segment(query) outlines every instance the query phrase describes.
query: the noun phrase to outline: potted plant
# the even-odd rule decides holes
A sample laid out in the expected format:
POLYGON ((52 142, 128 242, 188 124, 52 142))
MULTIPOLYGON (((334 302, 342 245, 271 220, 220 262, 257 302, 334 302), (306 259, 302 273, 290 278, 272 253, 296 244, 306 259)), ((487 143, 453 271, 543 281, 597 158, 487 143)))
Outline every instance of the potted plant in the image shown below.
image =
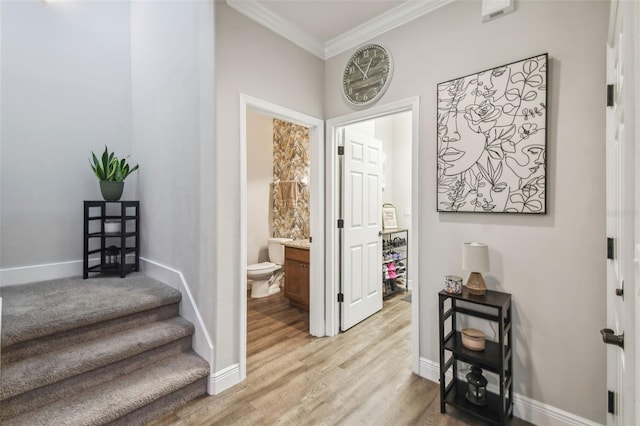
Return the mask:
POLYGON ((110 152, 105 145, 105 149, 100 159, 92 152, 92 157, 90 160, 91 167, 100 182, 100 187, 103 198, 108 201, 118 201, 122 195, 125 180, 127 176, 137 170, 139 166, 136 164, 133 168, 129 165, 126 158, 119 159, 114 152, 110 152))

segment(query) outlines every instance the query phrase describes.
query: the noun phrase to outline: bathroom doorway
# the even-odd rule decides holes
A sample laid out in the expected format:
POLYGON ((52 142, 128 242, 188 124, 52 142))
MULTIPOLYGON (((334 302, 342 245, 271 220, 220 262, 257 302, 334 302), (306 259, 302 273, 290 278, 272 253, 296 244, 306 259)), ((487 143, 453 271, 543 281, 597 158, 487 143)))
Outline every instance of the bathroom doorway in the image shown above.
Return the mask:
MULTIPOLYGON (((308 176, 289 176, 285 179, 295 181, 298 191, 297 196, 307 197, 309 206, 308 231, 311 242, 309 264, 309 333, 313 336, 325 336, 324 287, 324 145, 324 121, 253 97, 240 94, 240 171, 241 181, 240 185, 241 213, 240 257, 243 268, 239 290, 240 314, 240 367, 240 381, 246 377, 247 331, 247 275, 246 266, 254 261, 264 261, 267 255, 267 241, 260 242, 261 236, 252 237, 253 256, 250 263, 248 255, 249 246, 248 235, 249 225, 254 232, 257 225, 253 223, 249 224, 249 214, 265 214, 269 215, 269 207, 273 202, 274 191, 281 194, 279 186, 274 189, 274 174, 268 175, 268 169, 275 170, 273 163, 255 167, 261 167, 262 195, 256 195, 255 188, 250 188, 247 177, 249 168, 255 165, 248 162, 247 150, 249 146, 247 141, 248 117, 257 115, 267 117, 261 125, 266 128, 270 122, 273 129, 274 118, 280 126, 302 126, 296 129, 308 130, 309 142, 309 167, 308 176), (255 206, 249 204, 248 199, 255 196, 261 199, 263 206, 262 213, 252 211, 255 206), (263 248, 256 249, 261 243, 263 248), (263 202, 267 203, 266 209, 263 202), (266 184, 268 189, 264 191, 266 184)), ((286 215, 277 226, 283 227, 292 226, 296 219, 286 215)), ((275 294, 264 299, 282 297, 275 294)), ((304 229, 303 221, 297 224, 304 229)), ((305 157, 302 152, 299 158, 305 157)), ((283 180, 276 177, 277 182, 283 180)))

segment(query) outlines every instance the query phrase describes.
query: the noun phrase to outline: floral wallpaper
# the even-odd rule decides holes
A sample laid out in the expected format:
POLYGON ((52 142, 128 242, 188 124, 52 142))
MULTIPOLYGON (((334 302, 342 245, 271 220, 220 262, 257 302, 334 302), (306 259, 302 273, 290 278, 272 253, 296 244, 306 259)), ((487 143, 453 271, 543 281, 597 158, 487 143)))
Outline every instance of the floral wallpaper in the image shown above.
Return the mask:
POLYGON ((438 188, 438 211, 465 212, 546 213, 546 161, 547 53, 524 60, 439 84, 437 88, 438 150, 437 156, 438 188))
POLYGON ((310 201, 309 184, 310 178, 309 131, 306 127, 274 119, 273 124, 273 182, 271 190, 272 208, 272 215, 271 222, 274 237, 282 237, 296 239, 307 239, 310 235, 310 201))

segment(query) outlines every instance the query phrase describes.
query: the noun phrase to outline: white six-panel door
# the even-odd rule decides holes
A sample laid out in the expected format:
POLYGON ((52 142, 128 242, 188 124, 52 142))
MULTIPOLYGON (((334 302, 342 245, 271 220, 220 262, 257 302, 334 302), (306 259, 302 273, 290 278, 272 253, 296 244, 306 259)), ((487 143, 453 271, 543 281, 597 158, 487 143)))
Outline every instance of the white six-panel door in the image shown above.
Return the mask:
POLYGON ((342 242, 342 265, 341 269, 343 300, 341 307, 341 329, 344 331, 382 309, 383 296, 382 291, 382 252, 380 232, 382 228, 382 196, 381 177, 382 142, 371 137, 358 134, 348 129, 344 129, 343 139, 344 143, 343 173, 342 212, 344 223, 342 242))

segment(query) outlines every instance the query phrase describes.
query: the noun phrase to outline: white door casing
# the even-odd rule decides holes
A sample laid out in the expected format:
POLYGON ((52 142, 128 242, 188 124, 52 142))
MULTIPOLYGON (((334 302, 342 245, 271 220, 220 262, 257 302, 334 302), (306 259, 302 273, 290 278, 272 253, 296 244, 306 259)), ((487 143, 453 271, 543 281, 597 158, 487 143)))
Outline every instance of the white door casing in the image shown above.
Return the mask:
MULTIPOLYGON (((635 248, 634 265, 635 270, 634 277, 635 321, 635 334, 640 328, 640 213, 640 177, 640 131, 635 127, 640 121, 640 107, 635 106, 640 99, 640 82, 636 75, 640 70, 640 55, 638 51, 640 47, 640 6, 635 1, 632 7, 632 36, 634 43, 632 50, 634 54, 633 60, 634 64, 633 85, 635 89, 635 94, 632 103, 635 108, 635 113, 633 121, 635 132, 635 177, 634 182, 636 182, 635 193, 635 224, 634 244, 635 248)), ((640 401, 637 400, 640 396, 640 373, 640 339, 636 338, 635 355, 635 404, 635 421, 637 424, 640 420, 640 401)))
POLYGON ((636 424, 635 410, 636 402, 636 344, 635 329, 636 281, 634 277, 634 249, 635 169, 635 114, 633 101, 634 93, 634 36, 635 2, 613 1, 611 7, 609 38, 607 45, 607 85, 613 85, 613 105, 607 107, 606 120, 606 221, 607 237, 612 239, 613 253, 607 261, 607 327, 616 335, 624 337, 624 348, 611 344, 607 345, 607 390, 614 392, 613 409, 607 416, 607 424, 620 425, 636 424))
POLYGON ((380 233, 382 229, 382 187, 381 176, 382 142, 371 137, 359 134, 349 129, 343 129, 344 152, 343 159, 343 183, 342 216, 344 220, 344 227, 342 231, 342 289, 344 300, 341 306, 341 330, 346 330, 382 309, 383 300, 381 270, 382 247, 380 233))

